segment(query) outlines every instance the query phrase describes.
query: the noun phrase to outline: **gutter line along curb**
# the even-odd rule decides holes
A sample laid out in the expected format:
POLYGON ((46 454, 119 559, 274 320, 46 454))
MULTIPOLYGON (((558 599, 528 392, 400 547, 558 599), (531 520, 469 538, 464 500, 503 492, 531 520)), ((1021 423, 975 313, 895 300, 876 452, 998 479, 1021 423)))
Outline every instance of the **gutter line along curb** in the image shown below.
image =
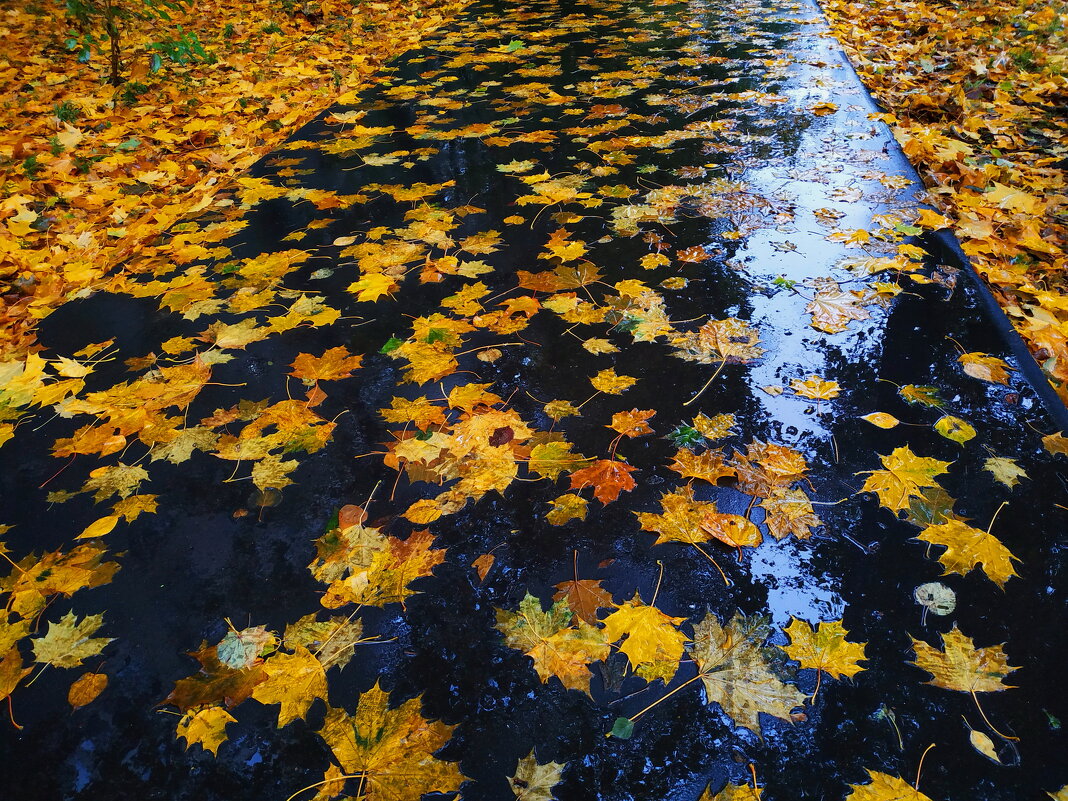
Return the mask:
MULTIPOLYGON (((976 296, 989 317, 997 333, 1017 362, 1018 370, 1031 387, 1060 431, 1068 431, 1068 408, 1061 400, 1001 306, 962 248, 954 232, 950 228, 926 233, 923 239, 924 243, 933 245, 938 252, 930 254, 956 268, 967 277, 976 296)), ((860 88, 870 110, 875 113, 893 112, 880 106, 862 80, 834 33, 830 21, 818 0, 808 0, 824 23, 827 34, 835 45, 839 59, 860 88)), ((886 128, 901 170, 909 176, 919 188, 925 188, 919 173, 905 155, 889 128, 882 123, 886 128)))

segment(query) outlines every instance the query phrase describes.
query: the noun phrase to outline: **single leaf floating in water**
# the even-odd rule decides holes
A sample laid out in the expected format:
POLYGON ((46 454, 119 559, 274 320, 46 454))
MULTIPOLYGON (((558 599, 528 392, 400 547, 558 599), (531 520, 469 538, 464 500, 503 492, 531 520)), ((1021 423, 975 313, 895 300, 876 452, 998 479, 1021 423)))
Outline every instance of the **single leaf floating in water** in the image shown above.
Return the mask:
POLYGON ((956 595, 951 588, 939 582, 930 582, 918 586, 914 591, 914 598, 918 604, 935 614, 943 616, 951 614, 956 609, 956 595))
POLYGON ((546 515, 547 521, 553 525, 563 525, 572 519, 584 520, 587 514, 588 506, 587 500, 576 494, 568 493, 551 500, 552 509, 546 515))
POLYGON ((861 295, 841 290, 837 283, 829 279, 822 279, 812 301, 806 307, 806 312, 812 315, 810 325, 817 330, 832 334, 845 332, 851 322, 867 319, 870 315, 867 310, 860 307, 863 300, 861 295))
POLYGON ((927 457, 918 456, 905 446, 896 448, 890 455, 879 456, 885 469, 876 471, 870 471, 861 492, 875 492, 881 505, 895 512, 908 508, 910 500, 915 497, 922 497, 921 489, 938 486, 933 478, 946 472, 951 463, 927 457))
POLYGON ((955 625, 950 631, 943 635, 944 650, 940 650, 912 637, 916 658, 913 664, 932 675, 932 679, 927 683, 938 687, 967 693, 978 692, 996 692, 1014 688, 1002 681, 1018 668, 1008 664, 1008 659, 1003 649, 1004 644, 982 648, 976 648, 972 639, 962 634, 955 625))
POLYGON ((74 710, 89 704, 97 698, 108 685, 108 675, 101 673, 87 673, 75 681, 71 686, 68 692, 68 702, 74 710))
POLYGON ((577 617, 592 625, 598 624, 597 611, 603 608, 615 608, 611 593, 602 587, 600 581, 585 579, 573 579, 554 585, 557 591, 553 597, 554 602, 563 600, 577 617))
POLYGON ((968 422, 959 418, 949 415, 945 415, 938 420, 934 426, 935 431, 947 439, 962 444, 974 438, 977 432, 968 422))
POLYGON ((49 622, 48 632, 43 636, 31 640, 36 663, 52 665, 56 667, 69 668, 78 666, 87 658, 98 655, 108 643, 112 642, 112 638, 100 638, 91 636, 102 626, 103 614, 86 616, 79 622, 73 612, 69 612, 57 622, 49 622))
POLYGON ((871 781, 867 784, 857 785, 850 785, 851 792, 846 797, 846 801, 933 801, 930 797, 920 792, 900 778, 876 771, 868 770, 871 781))
POLYGON ((650 682, 661 679, 668 684, 677 671, 687 638, 678 628, 686 618, 668 616, 655 607, 644 604, 636 592, 635 597, 616 608, 604 621, 604 637, 609 642, 623 641, 618 647, 626 655, 633 670, 640 676, 650 682))
POLYGON ((742 515, 722 513, 713 510, 707 512, 703 515, 699 524, 701 530, 727 545, 736 548, 740 551, 741 547, 758 547, 764 540, 758 527, 742 515))
POLYGON ((704 792, 698 801, 761 801, 762 797, 762 788, 752 786, 748 784, 727 784, 721 791, 713 796, 710 787, 706 787, 704 792))
POLYGON ((984 353, 974 352, 962 354, 957 358, 966 374, 975 378, 992 383, 1008 385, 1009 381, 1009 371, 1014 370, 1006 362, 999 358, 990 356, 984 353))
POLYGON ((810 537, 813 529, 823 525, 823 521, 814 512, 811 501, 803 490, 775 487, 769 495, 758 504, 765 512, 764 524, 772 536, 780 540, 792 535, 799 539, 806 539, 810 537))
POLYGON ((553 801, 554 797, 552 790, 561 780, 561 775, 567 763, 550 762, 542 764, 537 761, 533 749, 528 756, 520 760, 515 773, 509 780, 510 787, 517 801, 553 801))
POLYGON ((628 389, 638 380, 628 376, 623 376, 617 375, 613 369, 610 368, 602 370, 590 379, 591 383, 596 390, 612 395, 619 394, 628 389))
POLYGON ((851 677, 863 669, 857 662, 866 661, 865 644, 846 641, 847 632, 841 621, 820 622, 816 628, 806 621, 794 617, 784 631, 790 639, 790 644, 783 647, 790 658, 800 663, 801 667, 820 670, 835 678, 851 677))
POLYGON ((480 581, 484 581, 489 571, 492 567, 495 561, 495 556, 492 554, 484 554, 473 560, 472 565, 475 569, 480 581))
POLYGON ((705 438, 711 441, 715 441, 725 438, 734 434, 733 428, 736 423, 735 415, 731 414, 721 413, 710 418, 702 413, 693 418, 693 427, 705 438))
POLYGON ((902 422, 892 415, 881 412, 877 412, 860 417, 871 424, 883 429, 892 429, 902 422))
POLYGON ((652 434, 654 432, 647 422, 656 414, 655 410, 644 410, 634 409, 627 412, 619 412, 614 414, 611 423, 607 427, 626 437, 631 438, 652 434))
POLYGON ((943 405, 943 401, 939 396, 937 388, 932 386, 924 385, 921 386, 909 384, 900 387, 898 392, 901 397, 910 404, 928 407, 939 407, 943 405))
POLYGON ((293 654, 277 653, 265 661, 263 668, 266 678, 253 689, 252 697, 264 705, 280 704, 276 727, 281 728, 296 719, 304 719, 316 699, 328 700, 326 675, 323 666, 305 646, 295 645, 293 654))
POLYGON ((969 733, 969 741, 973 748, 981 754, 997 764, 1001 764, 1001 760, 997 753, 994 743, 988 735, 982 732, 973 729, 969 733))
POLYGON ((763 713, 789 721, 792 709, 802 705, 806 697, 793 685, 784 683, 772 668, 764 646, 772 630, 766 619, 758 616, 746 617, 738 611, 727 625, 721 625, 717 617, 709 610, 701 622, 694 626, 693 644, 687 648, 696 663, 708 704, 717 703, 736 725, 747 728, 759 736, 760 730, 759 715, 763 713))
POLYGON ((1044 449, 1051 454, 1055 455, 1060 454, 1068 455, 1068 438, 1064 437, 1062 432, 1057 432, 1052 434, 1042 437, 1042 441, 1044 449))
POLYGON ((994 536, 987 531, 974 528, 959 520, 952 520, 943 524, 926 527, 916 538, 920 541, 946 547, 945 551, 938 557, 945 570, 945 574, 954 574, 966 575, 977 566, 1002 589, 1009 579, 1017 575, 1012 562, 1020 560, 994 536))
POLYGON ((187 749, 197 743, 205 750, 217 756, 218 750, 222 743, 227 740, 226 725, 237 721, 227 710, 219 706, 212 706, 188 712, 178 721, 176 735, 185 740, 187 749))
POLYGON ((1006 457, 992 457, 985 460, 983 469, 994 475, 997 480, 1009 488, 1015 487, 1021 478, 1030 478, 1027 474, 1013 459, 1006 457))
POLYGON ((617 500, 621 492, 634 490, 636 483, 632 475, 636 468, 619 460, 599 460, 586 467, 571 474, 571 488, 580 490, 588 486, 594 486, 594 495, 603 505, 617 500))
POLYGON ((277 644, 277 637, 262 626, 257 626, 238 631, 233 630, 227 631, 223 638, 216 647, 216 653, 220 661, 228 667, 239 670, 249 666, 256 662, 265 651, 273 650, 277 644))
POLYGON ((0 701, 8 698, 23 678, 33 670, 32 666, 24 668, 22 656, 17 646, 11 645, 0 659, 0 701))
POLYGON ((834 381, 827 381, 817 376, 813 375, 805 380, 795 379, 791 381, 790 387, 798 396, 814 400, 830 400, 840 395, 840 385, 834 381))
POLYGON ((575 615, 564 600, 556 600, 548 611, 542 611, 540 599, 528 593, 520 603, 517 613, 500 608, 496 610, 496 628, 503 634, 508 647, 521 651, 533 660, 533 667, 543 684, 555 675, 566 688, 589 693, 591 674, 588 665, 607 658, 611 650, 603 629, 591 625, 575 615))
POLYGON ((325 671, 333 667, 344 668, 353 657, 355 648, 362 636, 363 626, 361 619, 338 615, 321 621, 316 619, 316 613, 309 613, 286 627, 283 639, 287 648, 296 650, 297 646, 302 646, 309 650, 322 665, 325 671))
POLYGON ((427 720, 421 714, 421 697, 411 698, 396 708, 389 708, 389 695, 377 683, 359 697, 355 714, 350 716, 344 709, 328 707, 324 723, 318 733, 329 747, 345 773, 361 775, 363 798, 367 801, 396 801, 419 798, 428 793, 454 794, 466 778, 461 772, 457 763, 440 760, 433 756, 449 739, 455 726, 427 720))
POLYGON ((310 384, 316 381, 333 381, 340 380, 350 377, 361 365, 362 355, 352 355, 344 345, 326 350, 320 357, 315 357, 308 354, 299 354, 294 360, 290 374, 310 384))

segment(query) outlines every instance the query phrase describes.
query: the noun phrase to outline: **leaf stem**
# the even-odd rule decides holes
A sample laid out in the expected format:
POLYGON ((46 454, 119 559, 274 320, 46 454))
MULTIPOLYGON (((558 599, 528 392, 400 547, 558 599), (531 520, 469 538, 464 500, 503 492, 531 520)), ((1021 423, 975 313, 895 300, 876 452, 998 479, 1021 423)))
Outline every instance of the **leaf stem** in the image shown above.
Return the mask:
POLYGON ((320 786, 333 782, 346 780, 352 778, 361 777, 361 790, 362 788, 362 781, 366 774, 362 772, 355 774, 345 774, 335 777, 328 778, 302 788, 298 790, 289 796, 285 801, 291 801, 298 795, 306 790, 313 789, 320 786))
POLYGON ((971 688, 970 692, 978 710, 984 721, 993 733, 1005 740, 1011 742, 1018 742, 1020 738, 1005 735, 995 728, 986 715, 980 704, 974 688, 971 688))
POLYGON ((696 401, 708 388, 713 382, 720 372, 726 363, 727 359, 724 357, 715 371, 710 378, 705 384, 690 400, 683 403, 683 407, 688 406, 696 401))
POLYGON ((917 770, 916 779, 914 783, 914 788, 918 793, 919 782, 924 760, 928 752, 936 746, 936 743, 931 743, 924 751, 921 756, 917 770))

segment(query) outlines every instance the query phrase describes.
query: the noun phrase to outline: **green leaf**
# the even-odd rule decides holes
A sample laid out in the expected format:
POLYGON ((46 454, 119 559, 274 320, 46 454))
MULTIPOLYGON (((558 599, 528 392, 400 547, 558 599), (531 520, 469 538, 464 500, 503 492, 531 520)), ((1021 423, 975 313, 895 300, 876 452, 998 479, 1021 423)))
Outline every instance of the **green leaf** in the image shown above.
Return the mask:
POLYGON ((620 717, 615 720, 610 735, 625 740, 630 739, 633 734, 634 728, 634 722, 628 718, 620 717))
POLYGON ((431 328, 428 331, 425 341, 428 344, 432 344, 437 342, 447 340, 449 333, 447 329, 431 328))
POLYGON ((395 350, 402 345, 404 340, 394 337, 390 337, 380 350, 379 353, 387 355, 395 350))
POLYGON ((679 425, 667 437, 674 443, 676 447, 689 447, 698 444, 703 440, 703 436, 696 428, 686 425, 679 425))

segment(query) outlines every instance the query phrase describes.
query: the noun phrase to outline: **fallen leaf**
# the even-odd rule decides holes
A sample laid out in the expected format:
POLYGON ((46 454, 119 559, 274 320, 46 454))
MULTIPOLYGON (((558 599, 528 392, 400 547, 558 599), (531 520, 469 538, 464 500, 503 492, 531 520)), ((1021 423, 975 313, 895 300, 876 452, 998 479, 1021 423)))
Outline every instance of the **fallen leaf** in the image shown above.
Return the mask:
POLYGON ((879 456, 885 469, 870 472, 861 491, 876 493, 882 506, 896 512, 907 508, 912 497, 922 497, 921 489, 937 486, 933 478, 946 472, 951 463, 927 457, 918 457, 906 446, 897 448, 889 455, 879 456))
POLYGON ((944 650, 940 650, 912 637, 916 658, 913 664, 932 675, 931 680, 927 683, 938 687, 967 693, 976 692, 995 692, 1013 688, 1002 681, 1018 668, 1009 665, 1002 645, 979 648, 975 647, 972 639, 962 634, 955 625, 943 636, 944 650))
POLYGON ((509 780, 510 787, 517 801, 553 801, 554 796, 552 790, 560 781, 566 763, 550 762, 543 764, 537 762, 533 749, 528 756, 520 760, 515 773, 509 780))
POLYGON ((852 792, 846 797, 847 801, 933 801, 929 797, 915 789, 910 785, 901 779, 893 776, 875 771, 869 770, 870 783, 861 785, 849 785, 852 792))
POLYGON ((565 601, 557 600, 548 611, 543 611, 539 599, 528 593, 520 604, 517 613, 498 608, 496 628, 504 635, 506 645, 521 651, 533 660, 535 670, 543 683, 555 675, 567 689, 573 689, 588 693, 591 676, 589 664, 608 658, 610 650, 604 631, 576 618, 565 601))
POLYGON ((68 692, 68 702, 74 710, 93 702, 108 685, 108 678, 106 674, 93 672, 85 674, 73 682, 68 692))
POLYGON ((845 641, 848 634, 841 621, 821 622, 814 628, 806 621, 791 617, 791 622, 784 631, 790 639, 790 644, 783 647, 790 658, 799 662, 802 668, 821 670, 834 678, 851 677, 863 669, 857 662, 866 661, 865 644, 845 641))
POLYGON ((725 627, 712 612, 707 612, 703 620, 694 626, 693 644, 689 648, 704 687, 708 703, 718 703, 737 726, 744 727, 759 735, 760 731, 759 715, 763 713, 788 720, 793 709, 803 704, 805 697, 795 686, 784 683, 773 671, 763 649, 771 630, 766 620, 757 616, 747 617, 738 612, 725 627))
POLYGON ((926 527, 915 539, 947 548, 938 558, 945 569, 945 574, 954 574, 966 575, 977 566, 1002 589, 1010 578, 1017 575, 1012 563, 1019 560, 992 534, 972 527, 959 520, 951 520, 943 524, 926 527))
POLYGON ((92 637, 103 623, 103 614, 86 616, 79 622, 73 612, 69 612, 57 622, 49 622, 48 632, 43 636, 32 640, 35 662, 63 668, 71 668, 79 665, 86 659, 99 654, 112 639, 92 637))
POLYGON ((237 720, 221 706, 211 706, 194 711, 187 712, 180 720, 177 727, 177 736, 185 739, 187 749, 194 744, 199 744, 205 750, 217 756, 218 748, 228 739, 225 730, 227 725, 237 720))
POLYGON ((604 637, 609 642, 623 641, 619 647, 636 673, 651 682, 661 678, 667 684, 677 671, 687 638, 678 628, 686 619, 668 616, 656 608, 643 603, 636 593, 634 598, 617 607, 604 621, 604 637))
POLYGON ((319 734, 330 748, 346 774, 361 774, 364 780, 364 797, 369 801, 409 801, 428 793, 455 793, 465 779, 457 763, 438 760, 433 756, 448 740, 455 727, 427 720, 420 714, 421 698, 412 698, 393 710, 389 706, 389 695, 376 683, 371 689, 360 695, 354 716, 341 709, 328 707, 325 721, 319 734))

